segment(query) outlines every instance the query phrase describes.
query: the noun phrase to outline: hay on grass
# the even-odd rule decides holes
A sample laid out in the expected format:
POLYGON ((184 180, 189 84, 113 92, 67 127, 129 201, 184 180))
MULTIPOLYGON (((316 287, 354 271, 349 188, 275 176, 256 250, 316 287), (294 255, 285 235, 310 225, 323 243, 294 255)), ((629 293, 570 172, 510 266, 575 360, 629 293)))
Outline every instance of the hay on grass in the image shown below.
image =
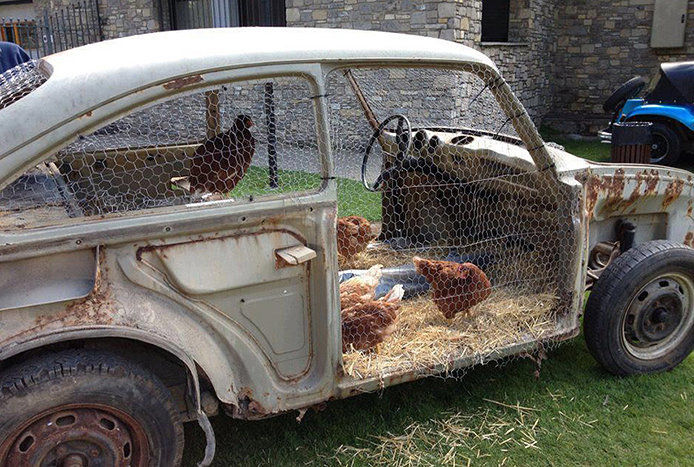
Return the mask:
POLYGON ((343 354, 343 370, 346 375, 359 379, 379 376, 441 365, 445 368, 451 367, 454 359, 470 356, 481 356, 510 345, 536 340, 550 335, 557 327, 555 316, 558 300, 555 295, 546 293, 532 294, 511 289, 498 288, 493 291, 489 298, 473 307, 467 316, 458 315, 450 321, 445 318, 428 295, 404 301, 399 311, 396 331, 379 346, 378 351, 350 351, 343 354))

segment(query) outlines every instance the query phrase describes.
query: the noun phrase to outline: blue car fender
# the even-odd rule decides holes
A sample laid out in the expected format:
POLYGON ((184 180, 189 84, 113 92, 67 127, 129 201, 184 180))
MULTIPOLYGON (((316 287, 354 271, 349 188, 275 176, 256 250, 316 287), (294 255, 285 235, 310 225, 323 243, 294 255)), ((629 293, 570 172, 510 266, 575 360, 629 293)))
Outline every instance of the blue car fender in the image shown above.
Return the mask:
POLYGON ((694 105, 679 105, 657 104, 645 104, 634 108, 627 113, 625 120, 631 120, 635 119, 642 120, 647 120, 651 116, 663 117, 680 122, 680 123, 694 132, 694 105))

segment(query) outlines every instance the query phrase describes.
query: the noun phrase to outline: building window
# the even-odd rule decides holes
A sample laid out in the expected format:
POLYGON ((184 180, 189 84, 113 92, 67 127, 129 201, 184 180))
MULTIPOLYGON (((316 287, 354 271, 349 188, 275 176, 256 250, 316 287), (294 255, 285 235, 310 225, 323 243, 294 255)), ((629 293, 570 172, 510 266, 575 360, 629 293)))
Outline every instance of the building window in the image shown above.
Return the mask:
POLYGON ((483 0, 482 5, 482 25, 481 38, 482 42, 509 42, 509 36, 510 0, 483 0))
POLYGON ((172 23, 174 29, 184 29, 245 26, 286 26, 285 0, 171 0, 173 5, 172 12, 172 23))

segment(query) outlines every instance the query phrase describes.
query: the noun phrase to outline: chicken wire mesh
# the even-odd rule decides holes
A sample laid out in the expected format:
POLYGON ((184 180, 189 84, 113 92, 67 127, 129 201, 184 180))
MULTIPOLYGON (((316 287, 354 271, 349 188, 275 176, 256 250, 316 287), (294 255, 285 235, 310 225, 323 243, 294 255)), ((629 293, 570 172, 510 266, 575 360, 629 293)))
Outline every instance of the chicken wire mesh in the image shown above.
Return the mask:
POLYGON ((517 117, 504 112, 516 107, 509 102, 499 102, 492 91, 500 82, 497 74, 472 65, 465 69, 403 68, 365 68, 333 70, 327 77, 332 146, 338 183, 337 247, 339 260, 344 372, 355 378, 377 377, 425 368, 447 371, 458 358, 471 357, 482 361, 510 346, 549 338, 560 331, 573 294, 571 260, 574 248, 572 214, 578 207, 576 200, 556 189, 556 182, 536 166, 516 132, 534 132, 517 117))
POLYGON ((236 82, 214 89, 185 95, 138 110, 74 141, 50 159, 21 176, 0 193, 0 206, 5 213, 16 213, 4 219, 5 228, 47 225, 66 219, 117 214, 153 208, 219 200, 245 203, 261 197, 315 191, 322 185, 321 166, 317 149, 313 94, 308 83, 299 77, 284 77, 275 79, 236 82))
POLYGON ((46 82, 49 76, 48 71, 42 66, 40 60, 32 60, 16 66, 0 74, 0 110, 19 100, 33 91, 46 82))

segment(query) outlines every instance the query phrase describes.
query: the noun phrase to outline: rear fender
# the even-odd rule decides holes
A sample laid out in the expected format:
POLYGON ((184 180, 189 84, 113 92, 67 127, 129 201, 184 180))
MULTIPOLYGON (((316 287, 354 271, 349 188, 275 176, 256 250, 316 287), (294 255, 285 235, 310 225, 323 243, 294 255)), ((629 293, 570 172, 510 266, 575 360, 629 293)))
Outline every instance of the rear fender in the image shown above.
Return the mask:
POLYGON ((689 105, 685 106, 679 105, 655 104, 647 104, 637 107, 626 115, 626 120, 636 120, 649 121, 654 119, 659 120, 664 119, 674 121, 679 123, 691 131, 694 131, 694 106, 689 105))

